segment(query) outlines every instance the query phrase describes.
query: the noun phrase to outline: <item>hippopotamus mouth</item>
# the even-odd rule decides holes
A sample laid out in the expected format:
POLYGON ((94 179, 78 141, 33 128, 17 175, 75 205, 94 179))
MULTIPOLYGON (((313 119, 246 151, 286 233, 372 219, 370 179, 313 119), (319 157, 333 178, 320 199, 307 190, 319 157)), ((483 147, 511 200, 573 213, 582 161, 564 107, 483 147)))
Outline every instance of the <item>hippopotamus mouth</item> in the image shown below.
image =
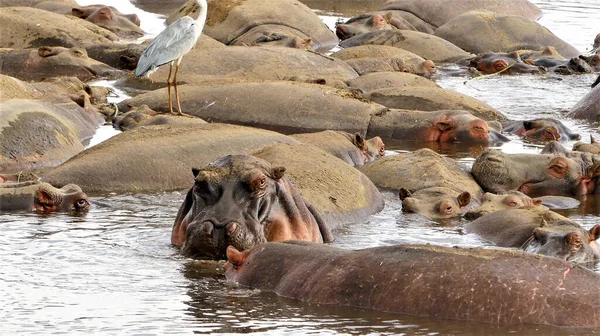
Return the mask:
POLYGON ((226 225, 218 225, 211 221, 207 220, 202 222, 196 221, 189 224, 186 234, 186 238, 181 249, 182 253, 190 258, 221 260, 226 257, 226 248, 230 245, 243 248, 236 237, 239 233, 239 225, 235 222, 231 222, 226 225))

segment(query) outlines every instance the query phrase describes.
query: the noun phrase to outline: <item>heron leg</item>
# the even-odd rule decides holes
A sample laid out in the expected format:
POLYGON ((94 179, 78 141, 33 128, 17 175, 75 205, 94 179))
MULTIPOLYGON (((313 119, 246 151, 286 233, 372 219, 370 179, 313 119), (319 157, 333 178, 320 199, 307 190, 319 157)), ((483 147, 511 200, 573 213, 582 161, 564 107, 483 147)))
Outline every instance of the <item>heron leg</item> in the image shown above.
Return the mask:
POLYGON ((183 113, 180 104, 180 100, 178 92, 177 81, 177 75, 181 58, 180 58, 176 64, 175 66, 174 83, 174 87, 177 105, 179 113, 177 114, 184 116, 190 116, 188 115, 183 113))
POLYGON ((173 62, 171 62, 170 65, 168 77, 167 81, 168 91, 168 97, 169 109, 171 114, 174 114, 173 110, 171 94, 171 75, 173 66, 173 62))

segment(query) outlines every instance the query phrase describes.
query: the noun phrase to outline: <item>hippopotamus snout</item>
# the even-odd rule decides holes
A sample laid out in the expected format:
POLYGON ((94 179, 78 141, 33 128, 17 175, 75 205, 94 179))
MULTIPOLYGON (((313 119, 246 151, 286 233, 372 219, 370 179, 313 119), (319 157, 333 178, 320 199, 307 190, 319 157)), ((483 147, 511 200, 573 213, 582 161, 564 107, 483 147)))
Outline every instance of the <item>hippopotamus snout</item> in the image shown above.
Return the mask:
POLYGON ((217 260, 225 258, 226 249, 228 245, 233 245, 236 240, 240 225, 236 221, 232 221, 217 223, 210 220, 204 221, 196 221, 189 224, 186 233, 186 237, 182 249, 183 254, 189 257, 203 259, 213 259, 217 260))
POLYGON ((511 68, 512 72, 516 73, 533 74, 544 74, 548 72, 546 67, 542 66, 532 65, 527 63, 521 62, 519 62, 514 64, 511 68))

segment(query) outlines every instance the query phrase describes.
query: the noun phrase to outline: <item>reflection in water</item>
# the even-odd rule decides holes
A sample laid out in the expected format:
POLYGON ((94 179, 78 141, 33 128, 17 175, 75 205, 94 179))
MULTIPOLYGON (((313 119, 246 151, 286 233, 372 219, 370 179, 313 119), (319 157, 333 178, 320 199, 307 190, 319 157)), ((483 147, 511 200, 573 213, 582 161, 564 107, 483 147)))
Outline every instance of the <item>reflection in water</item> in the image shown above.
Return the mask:
MULTIPOLYGON (((228 283, 222 275, 222 262, 196 262, 182 257, 169 244, 171 226, 185 194, 177 192, 152 195, 132 195, 97 197, 91 199, 93 207, 85 217, 73 217, 63 214, 38 215, 28 212, 0 213, 0 284, 2 335, 27 334, 100 334, 105 335, 221 333, 302 334, 393 334, 422 335, 445 334, 498 335, 559 335, 588 334, 592 332, 541 326, 503 326, 415 317, 352 308, 308 304, 228 283)), ((560 117, 589 90, 589 84, 596 78, 592 75, 558 76, 549 74, 544 76, 497 76, 468 81, 459 77, 438 77, 439 85, 476 97, 497 108, 511 118, 560 117)), ((430 244, 491 248, 490 244, 462 231, 463 220, 433 222, 414 214, 403 214, 396 193, 385 192, 386 209, 364 222, 338 228, 335 246, 350 249, 396 244, 430 244)), ((581 50, 588 50, 598 30, 596 14, 600 12, 600 5, 594 0, 548 1, 535 0, 546 14, 540 22, 581 50)), ((579 208, 560 211, 588 229, 600 221, 600 197, 585 196, 579 208)), ((110 0, 80 0, 80 4, 103 3, 113 5, 126 14, 136 10, 142 21, 142 28, 152 35, 163 30, 162 16, 137 10, 129 2, 110 0)), ((454 144, 429 143, 429 147, 469 166, 483 148, 454 144)), ((327 24, 334 24, 340 16, 354 16, 353 10, 335 6, 353 1, 312 1, 330 6, 321 8, 320 15, 327 15, 327 24)), ((521 153, 538 153, 542 147, 509 135, 511 142, 494 147, 506 152, 521 153)), ((598 135, 598 129, 580 121, 562 120, 586 140, 589 134, 598 135)), ((387 141, 387 154, 417 149, 416 142, 387 141)), ((160 0, 137 0, 147 11, 155 11, 158 2, 161 15, 171 12, 160 0)))

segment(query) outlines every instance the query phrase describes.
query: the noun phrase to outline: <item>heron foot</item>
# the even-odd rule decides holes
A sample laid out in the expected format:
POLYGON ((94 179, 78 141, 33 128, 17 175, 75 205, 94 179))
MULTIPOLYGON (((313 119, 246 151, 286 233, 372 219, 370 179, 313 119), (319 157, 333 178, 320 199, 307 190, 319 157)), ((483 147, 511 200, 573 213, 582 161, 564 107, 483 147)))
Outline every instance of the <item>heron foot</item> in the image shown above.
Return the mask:
POLYGON ((171 112, 172 115, 185 116, 185 117, 194 118, 194 116, 184 113, 180 111, 176 112, 171 112))

